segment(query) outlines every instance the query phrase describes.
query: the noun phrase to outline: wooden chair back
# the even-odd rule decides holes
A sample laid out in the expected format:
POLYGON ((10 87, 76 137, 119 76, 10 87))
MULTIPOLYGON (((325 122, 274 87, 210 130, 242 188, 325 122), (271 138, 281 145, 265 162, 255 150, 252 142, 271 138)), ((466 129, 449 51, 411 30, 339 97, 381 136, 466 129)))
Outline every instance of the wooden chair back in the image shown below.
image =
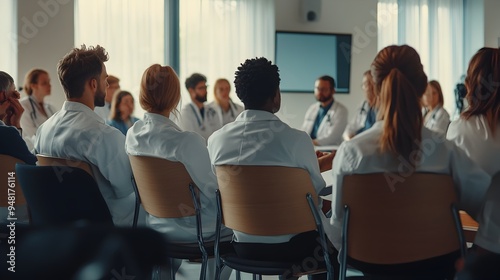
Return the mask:
POLYGON ((457 201, 457 197, 452 179, 449 175, 422 173, 416 173, 404 178, 402 182, 392 185, 394 178, 389 177, 387 173, 361 174, 345 176, 343 185, 342 204, 349 206, 349 218, 347 232, 347 254, 354 259, 374 264, 393 264, 411 262, 435 257, 456 251, 461 248, 458 230, 454 218, 452 207, 457 201))
POLYGON ((189 189, 189 185, 194 184, 183 163, 170 161, 165 159, 146 156, 134 156, 130 155, 129 157, 141 202, 146 212, 160 218, 176 218, 196 215, 191 193, 189 189))
POLYGON ((308 172, 305 169, 279 166, 242 166, 222 165, 216 167, 217 176, 221 198, 223 222, 228 228, 249 234, 270 236, 275 235, 294 234, 317 229, 316 224, 306 197, 307 193, 311 194, 317 205, 317 196, 308 172))
POLYGON ((82 161, 70 159, 55 157, 50 156, 41 154, 37 154, 36 156, 38 161, 37 160, 37 165, 42 166, 63 166, 76 167, 81 169, 85 171, 95 179, 91 166, 89 163, 82 161))

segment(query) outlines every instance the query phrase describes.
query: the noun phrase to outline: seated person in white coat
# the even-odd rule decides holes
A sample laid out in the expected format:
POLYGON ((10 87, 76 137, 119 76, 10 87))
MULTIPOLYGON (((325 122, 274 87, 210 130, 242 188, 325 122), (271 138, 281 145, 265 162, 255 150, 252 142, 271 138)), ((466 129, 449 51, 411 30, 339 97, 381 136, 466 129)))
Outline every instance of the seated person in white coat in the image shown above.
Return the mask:
MULTIPOLYGON (((500 173, 500 87, 496 84, 485 84, 484 81, 500 81, 500 48, 482 48, 474 55, 470 61, 465 81, 466 97, 469 107, 462 113, 460 118, 451 123, 447 132, 447 138, 455 143, 466 152, 469 157, 491 176, 500 173)), ((484 211, 478 219, 479 229, 474 242, 474 246, 479 251, 486 250, 500 255, 500 185, 493 184, 490 188, 484 207, 484 211)))
POLYGON ((347 125, 348 112, 345 106, 334 100, 335 86, 335 80, 329 76, 322 76, 315 81, 315 91, 314 95, 318 102, 310 106, 306 113, 304 121, 301 129, 308 133, 313 141, 313 144, 322 146, 327 145, 340 145, 343 140, 343 136, 342 135, 347 125))
POLYGON ((21 127, 23 130, 23 137, 26 142, 29 149, 32 150, 36 132, 39 126, 55 113, 56 109, 51 105, 45 102, 44 101, 45 97, 51 94, 51 87, 50 78, 47 71, 40 69, 31 69, 26 75, 23 89, 27 96, 22 98, 20 102, 24 109, 24 112, 21 118, 21 127))
POLYGON ((206 115, 212 123, 215 130, 219 129, 223 126, 235 120, 236 118, 244 109, 242 106, 233 102, 230 97, 230 91, 231 89, 230 82, 226 79, 221 78, 216 81, 214 87, 214 96, 215 100, 206 105, 207 110, 206 115))
MULTIPOLYGON (((154 64, 145 70, 142 79, 139 99, 141 106, 146 112, 143 120, 137 121, 129 130, 126 137, 126 152, 130 155, 140 155, 161 158, 175 162, 181 162, 186 168, 189 174, 200 191, 201 211, 204 238, 209 241, 215 239, 215 223, 217 211, 216 206, 215 192, 218 188, 216 176, 211 171, 211 166, 205 140, 199 135, 191 131, 183 131, 169 118, 177 106, 181 98, 180 91, 180 82, 175 72, 171 67, 154 64)), ((146 220, 148 226, 164 234, 168 242, 189 243, 197 243, 197 237, 196 216, 180 218, 159 218, 148 213, 146 220)), ((229 229, 223 227, 221 237, 231 237, 233 232, 229 229)))
POLYGON ((189 93, 190 94, 191 102, 183 106, 179 119, 181 128, 186 131, 192 131, 197 133, 206 139, 217 129, 207 116, 206 107, 204 104, 207 100, 207 87, 206 83, 207 79, 203 74, 195 73, 186 79, 185 86, 189 93))
MULTIPOLYGON (((238 116, 235 121, 226 125, 211 136, 208 141, 208 149, 213 167, 220 165, 249 165, 298 167, 308 171, 317 193, 325 187, 325 182, 321 175, 317 157, 308 134, 292 128, 273 115, 280 110, 281 100, 279 85, 280 81, 278 67, 263 57, 254 59, 248 59, 237 69, 235 81, 236 93, 245 106, 245 111, 238 116)), ((316 231, 276 236, 257 236, 234 231, 235 239, 233 243, 237 254, 256 260, 281 260, 285 259, 298 260, 311 256, 317 246, 316 239, 318 235, 316 231)), ((283 186, 285 192, 287 186, 283 186)))
POLYGON ((373 89, 373 81, 370 70, 368 70, 363 74, 362 87, 365 94, 365 100, 361 104, 351 121, 347 126, 344 132, 343 136, 344 140, 348 140, 366 130, 372 127, 375 122, 377 117, 376 102, 377 99, 373 89))
MULTIPOLYGON (((344 176, 353 174, 386 173, 396 192, 399 185, 397 183, 404 179, 409 172, 425 172, 451 175, 454 181, 459 201, 457 206, 474 216, 479 214, 491 177, 480 168, 459 148, 453 143, 445 139, 444 134, 432 131, 423 126, 421 110, 421 98, 427 86, 427 80, 418 53, 410 46, 387 46, 379 52, 371 66, 375 87, 375 91, 379 99, 380 120, 376 122, 372 128, 342 144, 339 148, 333 162, 332 207, 331 227, 326 230, 335 247, 340 250, 343 217, 342 190, 344 176)), ((460 255, 460 251, 426 260, 427 265, 420 264, 415 271, 406 271, 407 275, 415 275, 416 279, 437 279, 432 277, 441 276, 448 279, 453 279, 455 261, 460 255)), ((360 270, 369 270, 384 274, 397 274, 403 266, 412 266, 417 263, 410 263, 380 266, 373 264, 359 262, 351 265, 360 270)), ((399 279, 409 279, 403 276, 399 279)))
POLYGON ((422 101, 424 106, 423 110, 424 120, 424 126, 432 130, 437 132, 446 133, 448 126, 450 122, 450 117, 447 111, 443 107, 444 103, 444 99, 441 87, 438 81, 432 79, 428 84, 427 88, 423 96, 422 101))
POLYGON ((74 48, 58 62, 58 74, 67 99, 64 103, 62 109, 56 113, 38 128, 35 143, 35 149, 37 153, 55 157, 74 159, 90 163, 99 188, 107 204, 115 224, 121 226, 131 226, 133 221, 135 200, 135 196, 131 179, 132 172, 128 157, 124 149, 125 137, 119 130, 105 124, 103 119, 94 112, 94 106, 103 106, 108 85, 106 68, 104 64, 108 59, 107 52, 100 46, 90 47, 84 45, 80 48, 74 48))

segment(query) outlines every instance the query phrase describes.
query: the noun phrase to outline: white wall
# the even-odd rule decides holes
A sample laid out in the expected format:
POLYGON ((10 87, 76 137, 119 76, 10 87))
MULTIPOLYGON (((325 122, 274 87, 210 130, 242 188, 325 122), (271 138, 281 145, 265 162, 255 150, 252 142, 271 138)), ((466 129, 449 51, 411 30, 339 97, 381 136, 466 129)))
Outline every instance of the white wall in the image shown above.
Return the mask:
POLYGON ((499 30, 500 22, 500 15, 499 17, 500 9, 500 1, 496 0, 484 0, 484 38, 486 47, 500 47, 500 28, 499 30))
MULTIPOLYGON (((335 99, 346 106, 350 112, 349 119, 352 113, 363 99, 363 93, 361 89, 362 73, 368 69, 377 52, 377 27, 376 23, 377 7, 377 0, 321 0, 322 7, 319 22, 307 22, 301 17, 300 10, 301 0, 276 0, 276 29, 282 31, 322 32, 329 33, 348 33, 353 35, 353 45, 356 49, 352 54, 351 76, 350 86, 352 91, 348 94, 336 94, 335 99)), ((310 104, 315 102, 313 94, 290 93, 282 92, 282 107, 279 117, 293 127, 300 128, 305 112, 310 104)), ((312 90, 314 85, 310 84, 312 90)))
POLYGON ((74 0, 41 0, 37 1, 29 0, 17 0, 18 6, 17 10, 18 16, 18 69, 17 78, 14 77, 17 85, 21 87, 24 83, 24 76, 31 68, 42 68, 49 72, 52 87, 51 96, 47 97, 46 101, 52 104, 59 109, 62 105, 65 99, 64 93, 57 76, 57 63, 64 55, 70 51, 74 43, 74 0))

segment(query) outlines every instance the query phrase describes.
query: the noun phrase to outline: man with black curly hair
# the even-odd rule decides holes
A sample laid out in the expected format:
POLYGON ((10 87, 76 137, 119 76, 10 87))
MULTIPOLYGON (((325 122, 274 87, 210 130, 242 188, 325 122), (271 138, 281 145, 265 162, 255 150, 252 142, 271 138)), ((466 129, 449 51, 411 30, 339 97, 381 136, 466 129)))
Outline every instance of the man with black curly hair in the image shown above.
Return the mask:
MULTIPOLYGON (((309 172, 314 187, 318 193, 326 186, 320 172, 320 165, 322 169, 327 168, 319 163, 309 135, 303 131, 292 128, 273 114, 279 111, 281 103, 280 88, 280 79, 278 67, 265 58, 248 59, 239 67, 235 74, 235 86, 237 95, 245 106, 245 111, 238 116, 235 121, 226 125, 211 136, 208 141, 208 148, 213 168, 219 165, 238 165, 283 166, 301 168, 309 172)), ((316 240, 319 234, 315 231, 275 236, 258 236, 235 231, 233 244, 238 255, 248 258, 259 260, 301 260, 312 256, 314 250, 319 246, 316 240)), ((331 165, 333 154, 324 155, 326 164, 331 165)), ((283 186, 284 193, 289 186, 283 186)))

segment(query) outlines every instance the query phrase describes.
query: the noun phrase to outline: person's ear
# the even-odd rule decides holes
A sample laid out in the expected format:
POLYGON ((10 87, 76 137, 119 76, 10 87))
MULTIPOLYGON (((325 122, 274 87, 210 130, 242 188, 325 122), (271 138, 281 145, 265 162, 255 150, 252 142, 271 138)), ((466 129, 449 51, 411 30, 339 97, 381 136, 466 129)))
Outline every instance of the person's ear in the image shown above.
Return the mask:
POLYGON ((92 78, 91 80, 90 78, 89 85, 92 90, 93 91, 95 92, 97 88, 97 80, 94 78, 92 78))

